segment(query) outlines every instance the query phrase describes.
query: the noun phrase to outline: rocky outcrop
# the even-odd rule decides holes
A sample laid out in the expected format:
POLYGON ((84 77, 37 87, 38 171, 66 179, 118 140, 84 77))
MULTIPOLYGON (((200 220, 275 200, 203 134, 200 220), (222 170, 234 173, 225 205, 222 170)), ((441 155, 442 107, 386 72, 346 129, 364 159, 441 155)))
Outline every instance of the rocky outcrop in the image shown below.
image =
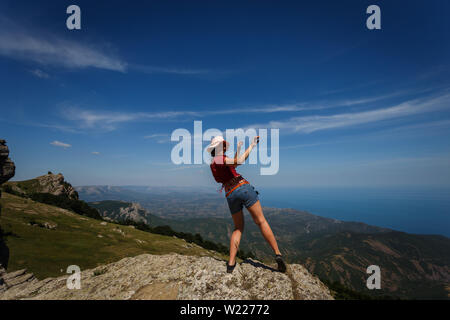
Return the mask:
POLYGON ((13 288, 17 286, 21 286, 38 282, 34 275, 26 272, 26 269, 22 269, 11 273, 6 273, 6 270, 0 267, 0 295, 8 290, 13 288))
POLYGON ((8 156, 9 156, 9 150, 5 140, 0 139, 0 184, 1 184, 7 181, 13 177, 15 173, 15 166, 14 164, 8 156))
POLYGON ((72 186, 72 185, 65 181, 64 177, 61 173, 53 174, 49 173, 49 174, 41 176, 36 178, 38 180, 41 187, 39 191, 42 193, 49 193, 55 195, 66 195, 70 199, 78 200, 78 194, 72 186))
POLYGON ((101 202, 94 202, 89 204, 98 210, 101 216, 107 219, 114 221, 125 221, 130 220, 136 222, 140 222, 147 223, 146 217, 150 214, 149 211, 144 208, 138 203, 133 203, 122 201, 106 201, 102 203, 113 204, 114 202, 115 206, 109 205, 107 209, 103 207, 101 202))
POLYGON ((81 288, 68 290, 67 285, 68 275, 57 278, 50 278, 40 281, 33 278, 11 287, 0 294, 0 299, 135 299, 139 300, 156 299, 172 300, 197 299, 218 299, 222 300, 235 299, 277 299, 288 300, 297 299, 314 300, 333 299, 328 288, 318 279, 310 274, 303 266, 295 264, 288 265, 288 273, 280 273, 271 267, 254 260, 248 260, 238 264, 232 274, 226 273, 225 262, 211 257, 186 256, 177 254, 161 255, 144 254, 134 257, 125 258, 117 262, 81 272, 81 288))
POLYGON ((43 193, 47 193, 52 194, 58 196, 63 195, 70 199, 77 200, 79 199, 77 191, 74 189, 70 183, 66 182, 64 177, 61 173, 55 174, 49 172, 48 174, 40 176, 30 180, 14 182, 9 182, 8 185, 15 191, 24 194, 43 193))
MULTIPOLYGON (((15 165, 8 156, 9 156, 9 150, 6 145, 6 141, 0 138, 0 185, 13 177, 15 173, 15 165)), ((6 272, 4 268, 6 268, 8 264, 9 256, 9 249, 6 245, 3 232, 0 225, 0 290, 5 287, 3 278, 6 272)), ((1 203, 0 205, 0 217, 1 215, 1 203)), ((1 189, 0 191, 0 199, 1 197, 1 189)))

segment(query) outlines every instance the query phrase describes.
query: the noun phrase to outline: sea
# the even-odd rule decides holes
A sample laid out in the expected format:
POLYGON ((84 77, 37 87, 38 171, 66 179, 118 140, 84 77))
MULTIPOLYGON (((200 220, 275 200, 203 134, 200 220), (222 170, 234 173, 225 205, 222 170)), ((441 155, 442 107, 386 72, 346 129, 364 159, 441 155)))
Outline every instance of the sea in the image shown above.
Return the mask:
POLYGON ((416 234, 436 234, 450 237, 450 187, 445 188, 431 187, 402 187, 395 188, 391 187, 379 188, 343 187, 336 188, 332 187, 300 187, 266 188, 257 188, 260 194, 260 199, 263 206, 282 208, 290 208, 307 211, 320 216, 342 220, 363 222, 368 224, 416 234))

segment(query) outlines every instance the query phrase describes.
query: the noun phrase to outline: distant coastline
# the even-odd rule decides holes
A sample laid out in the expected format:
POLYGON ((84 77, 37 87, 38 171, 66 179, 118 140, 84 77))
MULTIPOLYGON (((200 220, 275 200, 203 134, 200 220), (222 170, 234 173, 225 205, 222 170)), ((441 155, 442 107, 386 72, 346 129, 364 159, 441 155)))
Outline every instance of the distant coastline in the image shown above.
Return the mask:
POLYGON ((282 188, 266 188, 259 188, 263 205, 267 207, 288 208, 307 211, 316 215, 346 221, 355 221, 362 222, 372 225, 417 234, 436 234, 450 237, 450 188, 423 187, 397 188, 348 188, 336 187, 324 188, 320 187, 282 188))
MULTIPOLYGON (((272 187, 268 188, 259 186, 255 184, 264 207, 281 208, 289 208, 328 218, 344 221, 361 222, 371 225, 416 234, 432 234, 450 237, 450 188, 426 187, 353 187, 272 187)), ((194 198, 223 199, 223 195, 210 187, 191 187, 117 186, 81 186, 75 188, 84 188, 87 201, 104 200, 100 194, 105 191, 110 195, 116 195, 111 199, 135 201, 148 206, 143 200, 150 196, 153 201, 170 200, 175 193, 179 196, 194 194, 194 198), (130 195, 124 198, 124 190, 131 191, 130 195), (89 188, 93 190, 92 196, 87 196, 89 188), (97 197, 95 193, 106 187, 97 197)), ((228 217, 225 200, 222 207, 215 211, 223 209, 223 216, 228 217)), ((191 206, 199 205, 194 201, 191 206)))

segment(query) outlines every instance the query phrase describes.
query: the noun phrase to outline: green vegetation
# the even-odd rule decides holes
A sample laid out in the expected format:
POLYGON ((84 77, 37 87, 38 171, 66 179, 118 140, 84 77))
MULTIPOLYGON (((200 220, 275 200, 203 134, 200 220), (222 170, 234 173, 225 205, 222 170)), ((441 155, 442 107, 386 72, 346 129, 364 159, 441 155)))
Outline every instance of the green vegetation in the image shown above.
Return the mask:
POLYGON ((394 231, 375 234, 369 234, 350 232, 341 232, 334 234, 318 234, 307 237, 298 237, 292 245, 292 249, 296 248, 301 261, 320 278, 327 279, 332 283, 343 283, 353 290, 378 298, 384 298, 388 295, 408 299, 421 299, 425 298, 448 299, 448 293, 445 289, 446 285, 445 273, 450 263, 450 240, 442 236, 415 235, 394 231), (370 290, 365 286, 368 275, 365 271, 367 267, 373 264, 380 266, 382 271, 382 285, 380 290, 370 290), (443 270, 441 274, 435 270, 443 270), (432 273, 434 279, 429 278, 432 273))
MULTIPOLYGON (((228 248, 224 245, 203 239, 200 235, 174 231, 168 226, 161 226, 151 227, 147 224, 134 222, 130 220, 117 222, 99 222, 102 218, 97 210, 90 207, 85 201, 69 199, 63 195, 59 196, 41 193, 36 193, 27 195, 14 191, 10 186, 3 186, 5 207, 1 223, 5 230, 1 230, 1 237, 8 240, 8 245, 11 250, 9 269, 13 270, 26 267, 40 277, 61 275, 57 272, 64 268, 58 262, 78 265, 83 268, 90 268, 105 263, 112 262, 124 257, 144 253, 161 253, 176 252, 184 254, 197 254, 201 250, 210 250, 208 255, 217 255, 222 258, 228 254, 228 248), (134 233, 138 232, 146 236, 142 239, 127 240, 127 234, 134 233), (99 225, 116 226, 108 235, 103 235, 99 225), (154 241, 145 240, 145 237, 163 237, 167 243, 159 238, 159 248, 154 241), (182 247, 172 251, 167 250, 173 247, 172 241, 178 241, 183 243, 182 247), (55 229, 49 230, 45 224, 57 225, 55 229), (83 221, 92 221, 88 226, 83 225, 83 221), (47 267, 53 260, 55 268, 47 267), (198 246, 186 246, 186 243, 192 243, 198 246), (72 263, 68 260, 76 260, 80 262, 72 263)), ((253 253, 240 250, 237 255, 239 259, 254 258, 253 253)))
POLYGON ((333 296, 337 300, 393 300, 399 298, 392 297, 387 295, 377 296, 373 296, 360 292, 351 289, 347 287, 339 282, 335 281, 336 282, 331 282, 325 279, 320 279, 330 290, 333 296))
POLYGON ((190 244, 181 239, 142 231, 132 227, 98 220, 76 214, 70 211, 53 206, 33 201, 32 199, 19 197, 8 193, 2 193, 1 203, 3 207, 0 222, 7 245, 10 250, 8 269, 10 271, 26 268, 40 279, 63 275, 68 265, 78 265, 82 270, 117 261, 125 257, 138 255, 143 253, 158 254, 176 253, 188 255, 197 255, 212 256, 222 260, 227 258, 223 255, 217 252, 206 250, 196 245, 190 244), (57 225, 55 229, 42 228, 31 223, 44 225, 46 223, 57 225))
MULTIPOLYGON (((15 191, 10 185, 4 185, 2 188, 4 192, 16 195, 24 198, 28 198, 38 202, 56 206, 65 209, 70 210, 78 214, 82 215, 96 219, 101 220, 102 218, 99 213, 96 209, 92 208, 85 202, 81 200, 70 199, 64 195, 55 195, 47 193, 28 193, 26 194, 15 191)), ((21 181, 17 184, 21 185, 21 181)))
POLYGON ((56 196, 51 194, 45 193, 34 193, 29 196, 29 198, 37 202, 43 203, 56 206, 65 209, 70 210, 78 214, 89 217, 99 220, 103 220, 99 213, 96 209, 92 208, 85 202, 81 200, 77 200, 69 199, 63 195, 56 196))
MULTIPOLYGON (((124 225, 132 225, 141 230, 153 233, 177 237, 185 240, 190 243, 194 243, 206 249, 216 251, 224 254, 228 254, 229 250, 228 246, 218 242, 204 239, 199 232, 184 232, 187 230, 183 230, 183 222, 166 219, 164 219, 149 213, 146 209, 140 209, 135 213, 146 220, 146 223, 142 222, 137 222, 128 218, 125 218, 120 215, 121 209, 126 209, 132 206, 132 203, 123 201, 105 200, 106 201, 93 202, 87 203, 92 207, 97 209, 102 213, 106 212, 107 217, 124 225), (175 231, 174 229, 177 229, 181 231, 175 231)), ((248 258, 256 258, 254 254, 251 251, 239 250, 237 256, 244 260, 248 258)), ((226 236, 227 232, 222 233, 226 236)))
POLYGON ((2 189, 3 192, 5 192, 19 196, 24 196, 24 194, 14 191, 12 187, 10 186, 12 185, 5 184, 0 188, 0 190, 1 188, 0 193, 2 189))
POLYGON ((31 179, 29 180, 22 181, 16 182, 7 182, 4 184, 2 186, 3 191, 6 192, 22 196, 26 194, 30 194, 35 193, 41 188, 39 181, 36 179, 31 179), (23 191, 23 193, 20 193, 16 191, 11 187, 15 185, 23 191))
MULTIPOLYGON (((448 267, 450 263, 450 239, 442 236, 409 234, 353 222, 340 222, 315 216, 304 212, 287 209, 264 208, 265 214, 276 236, 283 255, 288 263, 301 263, 312 273, 323 279, 327 279, 331 283, 340 283, 354 292, 375 298, 393 296, 408 299, 448 299, 450 290, 448 283, 448 267), (382 288, 378 290, 370 290, 365 286, 368 275, 365 271, 368 266, 373 264, 379 265, 382 269, 382 288)), ((169 225, 173 230, 199 234, 204 239, 227 245, 229 240, 228 236, 232 225, 231 219, 212 217, 195 217, 196 211, 191 211, 182 219, 171 219, 156 217, 161 221, 156 221, 152 214, 150 225, 169 225)), ((240 248, 255 253, 259 260, 268 263, 273 263, 273 254, 256 225, 252 223, 246 223, 240 248)), ((107 204, 100 200, 91 205, 104 208, 107 217, 118 206, 127 207, 126 203, 111 200, 107 204)), ((179 199, 177 194, 171 204, 174 208, 183 207, 185 202, 179 199)), ((348 291, 339 290, 342 294, 349 295, 348 291)), ((149 221, 149 214, 141 215, 149 221)), ((159 211, 163 211, 167 208, 163 206, 159 211)))
MULTIPOLYGON (((200 234, 194 234, 174 231, 171 227, 167 225, 152 227, 145 223, 141 222, 135 222, 129 219, 120 223, 126 225, 132 225, 141 230, 148 232, 169 236, 174 236, 178 238, 186 240, 189 243, 194 243, 208 250, 216 251, 225 255, 229 253, 229 248, 222 244, 213 242, 208 240, 204 240, 200 234)), ((240 249, 237 254, 238 258, 244 260, 248 258, 256 258, 252 252, 246 252, 240 249)))
MULTIPOLYGON (((22 197, 31 199, 31 200, 69 210, 81 215, 99 220, 103 220, 97 209, 90 207, 85 201, 70 199, 63 195, 56 196, 48 193, 33 193, 28 195, 16 192, 9 186, 7 185, 3 187, 3 191, 9 193, 22 197)), ((115 221, 116 223, 124 225, 132 225, 142 231, 169 236, 174 236, 178 238, 183 239, 190 243, 194 243, 208 250, 216 251, 223 254, 227 254, 230 249, 222 244, 203 239, 199 233, 194 235, 190 233, 181 232, 177 232, 171 229, 171 227, 166 225, 163 226, 151 227, 147 224, 142 222, 135 222, 131 220, 124 221, 115 221)), ((242 250, 238 250, 237 257, 244 260, 248 258, 255 258, 255 255, 251 252, 246 252, 242 250)), ((38 223, 33 221, 29 224, 36 225, 43 227, 38 223)))

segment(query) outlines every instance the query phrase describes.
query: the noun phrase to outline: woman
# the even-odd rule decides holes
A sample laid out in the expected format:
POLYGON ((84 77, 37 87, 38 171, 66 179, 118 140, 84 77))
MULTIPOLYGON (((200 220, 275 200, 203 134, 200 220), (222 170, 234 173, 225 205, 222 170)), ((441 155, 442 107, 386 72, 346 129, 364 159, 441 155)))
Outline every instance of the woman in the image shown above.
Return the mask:
POLYGON ((264 216, 257 192, 252 185, 234 170, 238 165, 243 164, 259 141, 259 136, 254 138, 252 143, 242 156, 239 156, 242 142, 238 143, 237 150, 234 159, 226 158, 225 153, 230 144, 221 136, 215 136, 206 150, 213 156, 210 167, 216 182, 221 183, 222 187, 225 191, 228 204, 233 220, 235 227, 230 240, 230 256, 227 265, 227 272, 231 273, 234 269, 236 265, 236 256, 243 231, 244 225, 243 207, 245 206, 260 229, 263 236, 275 253, 275 259, 278 265, 278 270, 282 272, 286 272, 286 266, 283 260, 273 233, 269 225, 264 216))

